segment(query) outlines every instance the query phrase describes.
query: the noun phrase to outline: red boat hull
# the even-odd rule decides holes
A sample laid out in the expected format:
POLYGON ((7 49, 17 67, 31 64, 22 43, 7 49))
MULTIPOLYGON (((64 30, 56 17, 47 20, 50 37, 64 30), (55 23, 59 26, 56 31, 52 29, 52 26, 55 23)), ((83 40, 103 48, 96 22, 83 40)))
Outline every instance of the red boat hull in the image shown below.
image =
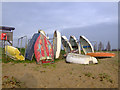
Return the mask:
POLYGON ((46 38, 46 36, 41 33, 40 34, 35 43, 34 47, 34 51, 37 63, 49 63, 54 61, 54 58, 53 47, 49 40, 46 38))

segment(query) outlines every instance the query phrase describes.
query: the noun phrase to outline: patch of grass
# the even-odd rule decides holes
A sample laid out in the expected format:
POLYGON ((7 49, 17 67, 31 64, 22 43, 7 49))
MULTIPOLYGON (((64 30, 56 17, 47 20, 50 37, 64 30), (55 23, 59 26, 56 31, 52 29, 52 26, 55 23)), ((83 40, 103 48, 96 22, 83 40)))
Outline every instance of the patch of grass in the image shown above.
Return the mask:
POLYGON ((27 66, 25 63, 24 66, 27 66))
POLYGON ((101 73, 103 74, 99 74, 100 78, 109 79, 111 77, 105 73, 101 73))
POLYGON ((56 68, 56 64, 51 64, 53 68, 56 68))
POLYGON ((3 87, 12 88, 18 88, 25 87, 25 84, 22 82, 21 82, 12 76, 11 78, 7 76, 4 76, 2 79, 2 85, 3 87))
POLYGON ((120 63, 120 60, 116 61, 119 63, 120 63))
POLYGON ((32 61, 28 60, 27 59, 23 61, 11 59, 8 55, 7 58, 5 54, 3 54, 2 57, 2 61, 3 63, 7 63, 11 62, 15 64, 18 63, 32 63, 36 62, 34 58, 32 61))
POLYGON ((113 83, 113 80, 111 79, 107 80, 111 83, 113 83))
POLYGON ((92 76, 92 73, 88 72, 89 73, 84 73, 85 76, 90 77, 92 76))
POLYGON ((56 68, 56 64, 44 63, 46 64, 41 65, 44 67, 42 68, 47 68, 48 66, 51 67, 56 68))
POLYGON ((60 61, 60 59, 54 59, 54 63, 60 61))
POLYGON ((97 59, 99 64, 101 63, 101 60, 99 59, 97 59))
POLYGON ((113 81, 110 77, 110 76, 105 73, 101 73, 103 74, 99 74, 100 80, 101 81, 105 80, 104 79, 111 83, 113 83, 113 81))
POLYGON ((39 72, 44 73, 47 71, 44 70, 39 72))
POLYGON ((60 55, 58 59, 54 59, 54 61, 55 63, 61 60, 65 60, 64 56, 62 55, 66 54, 64 50, 61 50, 60 55))
POLYGON ((50 63, 46 63, 42 65, 45 69, 47 66, 50 66, 50 63))
POLYGON ((54 63, 56 63, 60 61, 65 61, 65 58, 61 59, 60 58, 58 59, 54 59, 54 63))
POLYGON ((84 54, 83 49, 82 51, 81 49, 81 54, 85 55, 84 54))
POLYGON ((72 72, 69 73, 72 75, 72 72))
MULTIPOLYGON (((23 61, 17 60, 15 60, 11 58, 8 56, 6 58, 6 54, 2 53, 2 62, 5 63, 10 63, 8 62, 17 63, 32 63, 36 62, 35 56, 33 56, 33 60, 32 61, 28 60, 27 59, 23 61)), ((21 53, 24 57, 25 49, 25 48, 21 48, 21 53)), ((4 47, 2 50, 4 51, 4 47)), ((17 49, 20 50, 20 48, 17 49)))
POLYGON ((24 56, 25 52, 25 48, 18 48, 18 49, 23 56, 24 56))
POLYGON ((62 55, 65 54, 65 50, 61 50, 61 52, 60 52, 62 55))

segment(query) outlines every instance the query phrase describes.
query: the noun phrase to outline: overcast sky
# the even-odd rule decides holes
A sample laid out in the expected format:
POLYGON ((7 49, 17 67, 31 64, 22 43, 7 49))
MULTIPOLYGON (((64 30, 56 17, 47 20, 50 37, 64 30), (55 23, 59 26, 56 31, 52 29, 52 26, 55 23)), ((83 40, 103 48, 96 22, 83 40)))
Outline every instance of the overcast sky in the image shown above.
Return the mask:
POLYGON ((110 41, 112 48, 117 48, 118 46, 118 3, 116 2, 69 2, 49 2, 45 3, 41 2, 34 2, 36 3, 30 2, 21 2, 17 3, 13 2, 3 2, 2 5, 2 25, 7 26, 11 26, 15 27, 14 36, 14 46, 18 45, 17 44, 17 39, 18 37, 26 35, 30 38, 33 37, 31 36, 39 30, 37 29, 42 29, 50 36, 48 37, 53 37, 54 30, 56 30, 56 29, 62 33, 60 34, 67 36, 68 39, 70 36, 71 35, 75 35, 78 40, 79 38, 79 36, 82 35, 86 36, 90 41, 97 41, 98 44, 101 41, 105 46, 103 47, 106 47, 107 42, 110 41))

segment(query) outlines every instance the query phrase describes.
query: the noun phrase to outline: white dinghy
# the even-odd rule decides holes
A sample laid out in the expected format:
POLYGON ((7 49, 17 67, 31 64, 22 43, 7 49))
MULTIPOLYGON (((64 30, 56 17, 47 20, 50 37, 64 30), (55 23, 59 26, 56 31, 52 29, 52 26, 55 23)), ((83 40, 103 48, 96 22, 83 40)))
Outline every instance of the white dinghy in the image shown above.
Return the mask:
POLYGON ((83 64, 90 64, 92 61, 93 64, 97 64, 98 62, 96 58, 95 57, 87 56, 89 55, 84 55, 73 53, 69 53, 66 58, 66 62, 72 63, 83 64))

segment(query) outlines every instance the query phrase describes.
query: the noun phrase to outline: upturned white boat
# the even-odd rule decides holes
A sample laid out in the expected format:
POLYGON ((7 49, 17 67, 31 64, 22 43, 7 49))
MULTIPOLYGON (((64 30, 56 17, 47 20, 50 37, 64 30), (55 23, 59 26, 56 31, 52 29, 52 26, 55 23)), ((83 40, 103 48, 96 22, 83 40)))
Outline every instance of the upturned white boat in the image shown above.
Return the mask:
POLYGON ((84 36, 80 36, 80 40, 81 48, 82 48, 84 53, 87 55, 98 58, 107 58, 114 57, 116 55, 114 53, 102 52, 94 52, 94 49, 92 45, 88 39, 84 36))
POLYGON ((92 57, 87 55, 83 55, 74 53, 69 53, 66 58, 66 62, 80 64, 90 64, 91 62, 95 64, 99 63, 98 62, 96 58, 94 57, 92 57))
POLYGON ((81 53, 79 42, 78 44, 77 40, 75 36, 70 36, 70 37, 69 41, 75 53, 81 54, 79 53, 81 53))
POLYGON ((66 36, 62 36, 61 38, 63 39, 61 39, 63 47, 66 53, 71 53, 69 52, 73 51, 73 49, 66 36))
POLYGON ((90 52, 93 52, 94 54, 94 50, 92 45, 88 39, 84 36, 80 36, 80 40, 81 48, 82 48, 84 53, 86 54, 90 52))
POLYGON ((54 55, 56 59, 59 58, 61 49, 61 35, 59 31, 55 31, 54 33, 53 40, 53 45, 54 55))

